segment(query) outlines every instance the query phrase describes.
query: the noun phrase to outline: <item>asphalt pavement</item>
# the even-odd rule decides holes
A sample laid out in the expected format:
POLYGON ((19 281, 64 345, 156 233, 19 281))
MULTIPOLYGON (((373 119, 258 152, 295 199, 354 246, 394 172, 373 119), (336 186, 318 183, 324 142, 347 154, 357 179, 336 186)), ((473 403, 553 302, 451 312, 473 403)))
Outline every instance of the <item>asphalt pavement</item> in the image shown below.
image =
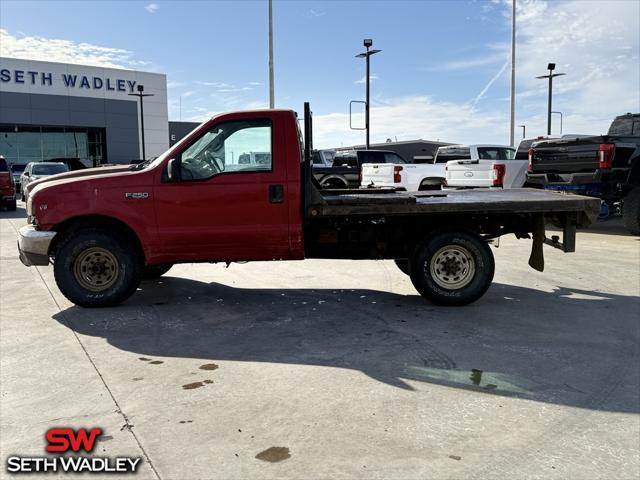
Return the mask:
MULTIPOLYGON (((527 267, 531 241, 505 237, 494 251, 497 267, 493 286, 479 302, 463 308, 437 307, 420 298, 405 275, 390 261, 346 261, 260 262, 230 265, 189 264, 176 266, 158 281, 144 281, 137 293, 120 307, 92 310, 73 306, 58 292, 51 267, 24 267, 17 258, 16 230, 25 223, 23 204, 14 212, 0 211, 0 449, 3 464, 9 455, 43 456, 46 430, 54 426, 101 427, 105 432, 95 452, 101 456, 141 456, 137 478, 161 479, 346 478, 400 479, 449 478, 639 479, 640 473, 640 238, 625 233, 619 220, 609 220, 578 234, 576 252, 568 255, 545 246, 546 268, 542 274, 527 267)), ((9 477, 4 464, 0 476, 9 477)))

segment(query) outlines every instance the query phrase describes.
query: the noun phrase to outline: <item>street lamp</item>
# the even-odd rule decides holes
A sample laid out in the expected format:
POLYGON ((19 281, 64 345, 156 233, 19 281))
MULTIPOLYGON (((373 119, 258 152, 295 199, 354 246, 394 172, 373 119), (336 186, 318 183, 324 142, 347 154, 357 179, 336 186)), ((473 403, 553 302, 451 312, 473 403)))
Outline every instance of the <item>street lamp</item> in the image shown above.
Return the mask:
POLYGON ((560 116, 560 135, 562 135, 563 127, 563 116, 562 112, 558 111, 553 111, 550 113, 555 114, 559 114, 560 116))
POLYGON ((522 128, 522 138, 525 139, 526 133, 526 125, 520 125, 518 126, 522 128))
POLYGON ((548 66, 549 74, 535 77, 538 79, 548 78, 549 83, 548 92, 548 108, 547 131, 547 135, 551 135, 551 121, 552 99, 552 82, 553 78, 558 76, 567 75, 564 73, 552 73, 555 69, 556 63, 549 63, 548 66))
POLYGON ((370 50, 370 48, 373 44, 373 39, 364 39, 363 44, 367 51, 356 55, 356 58, 365 58, 366 62, 366 69, 365 78, 366 88, 365 111, 366 146, 367 151, 370 147, 370 77, 370 56, 381 51, 376 49, 370 50))
POLYGON ((154 96, 154 94, 144 94, 144 86, 140 84, 137 87, 137 93, 129 93, 128 96, 135 96, 139 97, 140 101, 140 117, 141 129, 142 151, 142 161, 146 160, 145 144, 144 129, 144 120, 143 101, 143 97, 154 96))

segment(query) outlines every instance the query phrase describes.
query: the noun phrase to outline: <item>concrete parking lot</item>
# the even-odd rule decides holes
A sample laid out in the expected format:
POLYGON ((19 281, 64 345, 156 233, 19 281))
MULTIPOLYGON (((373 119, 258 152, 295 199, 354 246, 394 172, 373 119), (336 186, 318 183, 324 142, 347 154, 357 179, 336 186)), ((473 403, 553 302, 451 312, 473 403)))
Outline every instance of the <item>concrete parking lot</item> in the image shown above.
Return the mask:
POLYGON ((17 260, 16 231, 25 221, 22 204, 15 213, 0 211, 1 448, 3 465, 8 454, 43 455, 45 430, 53 426, 102 427, 106 432, 96 451, 102 456, 143 456, 137 477, 154 479, 339 478, 535 478, 628 479, 640 477, 640 238, 627 235, 615 219, 578 234, 576 253, 567 254, 545 247, 547 267, 543 274, 527 267, 530 241, 504 238, 495 253, 497 269, 493 286, 479 302, 464 308, 437 307, 425 302, 391 261, 315 261, 230 265, 179 265, 158 281, 143 282, 139 292, 120 307, 92 311, 73 306, 57 291, 51 267, 26 268, 17 260))

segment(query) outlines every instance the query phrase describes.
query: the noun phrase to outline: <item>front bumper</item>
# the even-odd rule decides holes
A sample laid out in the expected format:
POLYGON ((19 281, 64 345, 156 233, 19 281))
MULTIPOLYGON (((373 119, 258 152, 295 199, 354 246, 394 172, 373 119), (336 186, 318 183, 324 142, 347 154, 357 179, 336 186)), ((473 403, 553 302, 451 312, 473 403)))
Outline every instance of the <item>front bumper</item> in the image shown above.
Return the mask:
POLYGON ((44 231, 36 230, 34 225, 27 225, 20 228, 18 235, 18 244, 19 256, 22 263, 27 266, 48 265, 49 261, 49 247, 57 232, 49 231, 44 231))

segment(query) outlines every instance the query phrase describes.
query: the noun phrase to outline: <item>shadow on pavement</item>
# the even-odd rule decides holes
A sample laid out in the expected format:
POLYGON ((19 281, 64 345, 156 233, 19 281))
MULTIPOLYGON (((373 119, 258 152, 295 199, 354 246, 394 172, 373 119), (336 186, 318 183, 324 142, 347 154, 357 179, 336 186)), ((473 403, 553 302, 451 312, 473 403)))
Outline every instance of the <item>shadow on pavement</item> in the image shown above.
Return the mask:
POLYGON ((0 219, 22 218, 26 219, 26 210, 22 204, 18 204, 15 211, 10 211, 5 207, 0 207, 0 219))
POLYGON ((638 332, 638 298, 561 288, 549 292, 495 283, 483 299, 465 308, 435 307, 417 296, 369 290, 309 289, 246 289, 179 278, 166 277, 145 283, 129 302, 111 309, 69 308, 53 317, 80 334, 103 338, 116 348, 149 357, 174 357, 326 366, 357 370, 386 384, 405 389, 423 389, 432 384, 590 409, 640 413, 638 332))

